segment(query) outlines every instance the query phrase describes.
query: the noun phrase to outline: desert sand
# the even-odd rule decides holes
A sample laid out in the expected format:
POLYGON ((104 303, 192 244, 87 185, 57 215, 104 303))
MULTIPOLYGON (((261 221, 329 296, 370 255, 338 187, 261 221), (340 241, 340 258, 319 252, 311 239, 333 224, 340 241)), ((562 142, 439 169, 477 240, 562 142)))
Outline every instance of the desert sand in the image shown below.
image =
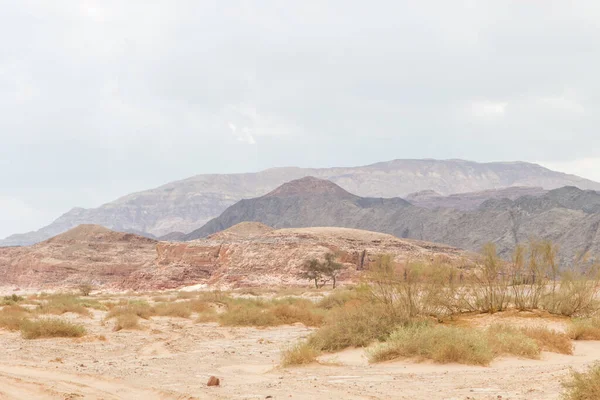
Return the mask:
MULTIPOLYGON (((113 332, 113 321, 103 322, 105 312, 94 310, 91 318, 68 313, 61 317, 85 325, 89 334, 76 340, 63 338, 24 340, 18 332, 0 331, 0 399, 268 399, 461 399, 551 400, 560 398, 562 380, 571 369, 580 370, 600 359, 600 342, 576 342, 574 356, 543 353, 541 360, 502 358, 485 367, 452 364, 442 365, 406 360, 369 365, 363 349, 353 349, 321 356, 318 363, 303 367, 280 368, 279 364, 281 349, 309 335, 314 330, 300 324, 261 329, 221 327, 216 323, 196 323, 192 319, 157 317, 142 322, 143 330, 113 332), (221 379, 221 387, 206 387, 210 375, 221 379)), ((566 322, 559 319, 543 319, 527 315, 512 314, 474 317, 467 323, 484 326, 501 319, 512 324, 545 324, 555 329, 564 329, 566 322)))

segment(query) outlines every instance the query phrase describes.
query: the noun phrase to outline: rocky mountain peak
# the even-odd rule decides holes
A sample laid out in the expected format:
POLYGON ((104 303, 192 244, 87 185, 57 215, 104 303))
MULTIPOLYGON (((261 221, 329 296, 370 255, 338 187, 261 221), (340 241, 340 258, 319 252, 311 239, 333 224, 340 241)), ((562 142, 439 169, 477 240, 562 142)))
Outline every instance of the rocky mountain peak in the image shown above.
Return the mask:
POLYGON ((354 197, 354 196, 334 183, 328 180, 316 178, 311 176, 302 178, 285 183, 263 197, 263 198, 274 197, 283 197, 315 195, 335 195, 343 197, 354 197))

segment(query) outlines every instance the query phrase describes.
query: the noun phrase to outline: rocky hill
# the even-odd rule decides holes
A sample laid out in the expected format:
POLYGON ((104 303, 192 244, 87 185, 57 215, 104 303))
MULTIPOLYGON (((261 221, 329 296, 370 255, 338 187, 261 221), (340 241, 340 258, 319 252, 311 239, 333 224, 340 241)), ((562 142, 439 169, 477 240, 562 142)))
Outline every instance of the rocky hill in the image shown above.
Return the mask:
POLYGON ((331 190, 314 193, 315 178, 305 178, 284 185, 267 196, 241 201, 227 209, 223 214, 187 236, 188 240, 205 237, 243 221, 256 221, 278 228, 312 226, 337 226, 389 233, 404 238, 410 238, 451 245, 473 251, 479 251, 486 242, 496 242, 501 255, 508 257, 517 243, 523 243, 532 238, 550 239, 560 246, 561 256, 565 262, 575 260, 583 252, 589 251, 600 255, 600 194, 594 191, 586 191, 573 187, 566 187, 549 191, 541 195, 520 197, 514 200, 498 198, 487 200, 474 210, 467 211, 448 208, 429 209, 415 206, 402 199, 362 198, 344 191, 332 182, 321 181, 320 186, 329 185, 331 190), (295 188, 290 193, 289 187, 295 188))
POLYGON ((70 289, 83 282, 92 284, 95 288, 121 290, 144 290, 167 289, 202 284, 224 287, 279 285, 305 285, 309 283, 297 279, 298 270, 305 260, 332 252, 339 254, 339 259, 346 267, 340 281, 353 281, 360 275, 361 271, 380 254, 393 254, 397 262, 443 257, 458 266, 473 265, 474 255, 448 246, 401 239, 386 234, 341 228, 314 228, 279 230, 257 223, 244 223, 206 239, 185 243, 159 242, 132 234, 115 232, 99 226, 81 226, 49 240, 29 247, 0 248, 0 289, 20 288, 33 290, 70 289))
POLYGON ((356 281, 363 270, 381 254, 391 254, 399 264, 408 260, 431 259, 441 257, 459 267, 473 266, 476 255, 449 246, 417 241, 401 239, 385 234, 345 228, 305 228, 272 230, 265 226, 246 223, 244 227, 236 226, 228 231, 218 233, 206 239, 183 243, 159 243, 157 247, 158 257, 156 266, 138 271, 131 275, 131 279, 125 282, 125 286, 138 290, 182 286, 181 278, 193 273, 197 276, 196 282, 216 286, 229 287, 252 286, 307 285, 307 281, 299 280, 297 274, 305 260, 312 258, 321 258, 328 252, 335 252, 345 267, 340 277, 341 282, 356 281))
POLYGON ((123 279, 138 269, 152 266, 156 258, 156 241, 132 234, 112 231, 100 226, 90 225, 83 225, 48 240, 29 247, 14 247, 0 248, 0 286, 34 287, 40 289, 71 287, 84 282, 100 287, 120 287, 123 279))
MULTIPOLYGON (((574 186, 584 189, 600 190, 600 184, 575 176, 552 171, 535 164, 521 162, 501 163, 479 163, 460 160, 396 160, 360 167, 311 169, 299 168, 276 168, 254 173, 219 175, 200 175, 153 189, 128 195, 94 209, 75 208, 62 216, 51 224, 35 232, 12 236, 0 242, 0 246, 28 245, 44 240, 81 224, 97 224, 116 230, 158 237, 175 232, 188 233, 202 226, 211 219, 219 215, 228 207, 240 200, 264 195, 286 182, 308 176, 314 176, 335 182, 342 188, 359 196, 388 198, 399 197, 425 190, 432 190, 443 196, 459 193, 475 192, 515 186, 528 186, 541 187, 548 190, 566 186, 574 186)), ((169 240, 178 237, 170 235, 169 240)))

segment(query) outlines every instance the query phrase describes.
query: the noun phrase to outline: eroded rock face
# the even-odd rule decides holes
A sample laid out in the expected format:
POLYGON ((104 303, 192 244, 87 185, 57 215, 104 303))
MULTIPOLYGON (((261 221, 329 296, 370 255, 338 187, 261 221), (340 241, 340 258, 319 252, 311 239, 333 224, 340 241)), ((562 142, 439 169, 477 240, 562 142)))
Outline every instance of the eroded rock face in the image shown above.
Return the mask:
POLYGON ((473 255, 452 247, 424 242, 399 239, 391 235, 345 228, 300 228, 278 230, 248 237, 229 237, 224 240, 218 234, 207 239, 183 243, 168 243, 162 242, 157 244, 157 261, 154 267, 134 272, 126 286, 139 290, 174 287, 197 283, 206 283, 212 286, 232 287, 282 285, 307 285, 306 281, 300 280, 297 275, 303 263, 310 258, 321 258, 328 252, 336 253, 345 268, 338 281, 356 281, 363 270, 381 254, 392 254, 397 262, 402 263, 411 260, 445 257, 457 263, 471 264, 473 255))
POLYGON ((89 283, 96 287, 117 288, 122 286, 122 281, 133 272, 153 265, 156 259, 156 241, 151 239, 127 233, 114 232, 96 225, 82 225, 65 233, 38 244, 26 247, 0 248, 0 286, 13 285, 24 288, 33 287, 41 289, 62 288, 72 287, 84 282, 89 283))
POLYGON ((356 281, 363 270, 381 254, 391 254, 399 264, 411 260, 445 257, 457 263, 469 264, 473 255, 448 246, 402 239, 386 234, 343 228, 307 228, 274 230, 262 224, 245 223, 205 239, 184 243, 159 242, 131 234, 114 232, 98 226, 81 226, 42 243, 28 247, 0 249, 0 286, 39 289, 70 289, 83 282, 92 284, 96 289, 130 290, 157 290, 204 284, 225 289, 246 286, 308 285, 310 283, 296 278, 301 266, 308 259, 321 258, 328 252, 336 253, 345 267, 339 278, 340 283, 356 281))

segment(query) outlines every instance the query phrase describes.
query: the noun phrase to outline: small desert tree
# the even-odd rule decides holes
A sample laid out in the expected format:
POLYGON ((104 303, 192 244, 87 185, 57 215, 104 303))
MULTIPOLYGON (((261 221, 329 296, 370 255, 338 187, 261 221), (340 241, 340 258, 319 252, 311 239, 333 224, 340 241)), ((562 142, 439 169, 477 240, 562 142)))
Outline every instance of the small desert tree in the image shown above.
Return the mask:
POLYGON ((309 280, 314 282, 315 288, 319 289, 319 282, 323 282, 321 286, 324 284, 323 279, 323 269, 321 263, 316 259, 310 259, 304 263, 300 272, 298 275, 300 278, 309 280))
POLYGON ((332 286, 334 290, 336 287, 337 278, 343 267, 341 263, 336 262, 336 256, 332 253, 327 253, 325 256, 325 261, 321 265, 321 269, 323 274, 328 277, 332 280, 332 286))
POLYGON ((304 263, 298 277, 314 282, 315 286, 317 289, 324 286, 330 279, 334 288, 336 287, 337 279, 343 267, 341 263, 336 262, 336 256, 332 253, 327 253, 322 262, 316 259, 312 259, 308 260, 304 263))

